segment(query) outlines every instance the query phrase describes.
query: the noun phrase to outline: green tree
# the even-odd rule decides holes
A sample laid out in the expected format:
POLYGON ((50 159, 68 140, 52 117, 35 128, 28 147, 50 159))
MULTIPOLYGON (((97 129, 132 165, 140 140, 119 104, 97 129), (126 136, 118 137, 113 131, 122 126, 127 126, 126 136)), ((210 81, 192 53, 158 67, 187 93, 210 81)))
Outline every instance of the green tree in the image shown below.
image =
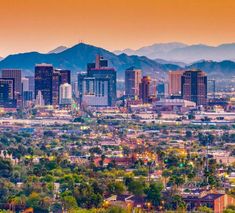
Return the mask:
POLYGON ((108 184, 108 189, 111 194, 115 194, 117 195, 122 194, 125 190, 125 186, 122 182, 118 181, 120 182, 112 182, 108 184))
POLYGON ((8 160, 7 160, 0 158, 0 177, 8 178, 12 175, 13 169, 10 161, 8 160))
POLYGON ((144 193, 145 185, 144 181, 138 180, 131 180, 129 184, 127 186, 129 191, 133 193, 135 195, 143 195, 144 193))
POLYGON ((113 206, 109 208, 104 212, 107 213, 127 213, 127 210, 118 206, 113 206))
POLYGON ((199 212, 202 213, 213 213, 213 210, 210 208, 206 206, 200 206, 198 209, 199 212))
POLYGON ((70 196, 67 196, 63 197, 63 203, 65 208, 68 212, 72 212, 77 210, 78 208, 77 202, 75 198, 76 197, 70 196))
POLYGON ((161 193, 163 189, 163 184, 159 182, 155 183, 151 183, 147 189, 145 191, 147 200, 151 202, 153 206, 157 207, 158 205, 159 207, 162 197, 161 193))

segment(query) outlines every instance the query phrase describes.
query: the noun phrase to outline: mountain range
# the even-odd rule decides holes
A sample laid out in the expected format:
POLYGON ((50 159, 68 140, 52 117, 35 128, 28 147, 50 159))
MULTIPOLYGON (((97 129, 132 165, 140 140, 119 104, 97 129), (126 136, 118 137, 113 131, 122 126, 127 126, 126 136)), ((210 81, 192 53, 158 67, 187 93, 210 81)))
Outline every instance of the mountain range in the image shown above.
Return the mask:
POLYGON ((137 50, 127 49, 120 51, 113 51, 117 54, 125 53, 128 55, 132 55, 145 56, 151 59, 157 59, 159 58, 164 60, 188 63, 192 63, 196 61, 203 60, 223 61, 224 60, 235 60, 235 43, 222 44, 218 46, 212 46, 201 44, 193 45, 189 45, 182 43, 174 42, 169 43, 159 43, 148 46, 143 47, 137 50))
MULTIPOLYGON (((0 61, 0 69, 9 68, 18 68, 22 69, 24 75, 33 75, 35 64, 42 63, 48 63, 53 64, 54 68, 68 69, 72 70, 72 74, 75 78, 77 72, 86 70, 87 63, 94 62, 97 54, 99 54, 109 61, 109 66, 115 68, 118 74, 118 78, 124 79, 124 71, 131 66, 142 69, 144 75, 150 75, 156 77, 156 75, 162 77, 166 76, 166 71, 184 69, 201 69, 207 72, 209 75, 220 78, 230 77, 235 75, 235 62, 228 60, 220 61, 202 60, 189 64, 182 62, 158 58, 153 60, 145 56, 129 55, 123 53, 119 54, 111 52, 102 48, 82 43, 80 43, 70 48, 61 46, 47 53, 31 52, 10 55, 0 61)), ((181 43, 172 43, 166 45, 166 49, 163 45, 157 49, 163 53, 165 51, 175 51, 184 48, 190 48, 190 46, 186 46, 181 43)), ((219 45, 222 46, 230 52, 232 51, 234 45, 225 46, 227 45, 219 45)), ((226 52, 224 55, 228 55, 226 52)), ((147 51, 145 47, 145 51, 147 51)))
POLYGON ((86 70, 86 65, 90 62, 94 62, 97 54, 99 54, 109 61, 109 65, 117 70, 118 74, 118 77, 123 78, 124 72, 128 67, 134 66, 142 69, 145 74, 153 74, 153 71, 159 72, 171 70, 176 70, 180 68, 178 65, 172 64, 165 64, 159 63, 144 56, 130 56, 123 54, 117 55, 113 53, 102 48, 97 47, 82 43, 80 43, 70 48, 68 48, 61 52, 57 53, 49 53, 45 54, 36 52, 32 52, 10 55, 2 60, 0 63, 0 69, 7 68, 19 68, 24 70, 24 74, 28 74, 33 73, 34 68, 35 64, 42 63, 49 63, 58 68, 65 69, 70 69, 75 75, 78 71, 82 71, 86 70))

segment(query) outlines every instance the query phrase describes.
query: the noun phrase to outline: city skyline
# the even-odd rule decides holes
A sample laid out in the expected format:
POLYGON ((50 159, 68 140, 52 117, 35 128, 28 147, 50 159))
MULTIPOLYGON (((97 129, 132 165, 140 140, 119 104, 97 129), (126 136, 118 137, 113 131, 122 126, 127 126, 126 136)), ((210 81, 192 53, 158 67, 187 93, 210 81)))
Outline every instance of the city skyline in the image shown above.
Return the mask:
POLYGON ((71 46, 81 41, 106 48, 112 51, 119 49, 131 48, 136 49, 143 46, 158 43, 176 41, 192 44, 203 43, 211 45, 217 45, 223 43, 230 43, 234 42, 235 31, 232 27, 235 19, 234 11, 235 7, 234 1, 230 0, 221 1, 219 0, 212 1, 192 0, 188 1, 184 0, 165 1, 161 0, 150 0, 146 3, 144 0, 115 1, 103 0, 87 1, 77 0, 59 1, 51 0, 47 1, 43 0, 39 2, 27 0, 18 1, 14 0, 11 1, 1 0, 0 17, 1 32, 0 51, 0 56, 4 57, 10 54, 30 51, 47 52, 60 45, 71 46))

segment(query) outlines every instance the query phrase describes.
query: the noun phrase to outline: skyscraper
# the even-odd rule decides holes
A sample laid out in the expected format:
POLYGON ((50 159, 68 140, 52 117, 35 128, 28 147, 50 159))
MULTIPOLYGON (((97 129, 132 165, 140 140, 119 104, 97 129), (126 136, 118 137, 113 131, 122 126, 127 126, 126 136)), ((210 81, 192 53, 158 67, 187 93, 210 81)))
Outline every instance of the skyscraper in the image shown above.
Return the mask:
POLYGON ((33 92, 33 96, 34 98, 35 86, 35 81, 34 76, 25 76, 26 79, 27 77, 29 84, 29 90, 27 91, 33 92))
POLYGON ((1 107, 10 108, 15 108, 16 106, 15 94, 14 83, 14 79, 12 78, 0 78, 0 105, 1 107))
POLYGON ((78 94, 79 98, 81 98, 83 91, 82 93, 83 84, 83 80, 86 76, 87 78, 87 73, 85 72, 79 72, 77 76, 77 86, 78 94))
POLYGON ((184 72, 185 71, 178 70, 180 71, 171 71, 168 73, 169 87, 169 95, 172 96, 181 96, 181 78, 184 72))
MULTIPOLYGON (((94 101, 99 95, 101 100, 104 94, 107 94, 108 102, 107 104, 103 105, 104 101, 100 101, 102 102, 102 106, 114 106, 116 102, 116 95, 117 97, 116 90, 116 72, 114 68, 112 68, 108 67, 108 61, 104 59, 99 54, 96 58, 96 62, 94 63, 89 63, 87 66, 87 74, 85 75, 78 75, 78 86, 79 92, 81 96, 82 101, 84 101, 84 93, 85 95, 84 86, 84 81, 86 81, 89 79, 94 79, 92 80, 88 80, 90 81, 87 85, 93 84, 91 83, 94 82, 94 90, 95 88, 94 94, 98 94, 98 96, 93 96, 95 99, 88 101, 94 103, 94 101), (95 91, 98 90, 100 91, 95 91)), ((101 104, 97 104, 98 107, 101 104)))
POLYGON ((44 100, 45 105, 52 105, 52 86, 53 70, 53 66, 50 64, 37 64, 35 67, 35 98, 36 98, 40 90, 41 92, 41 94, 44 100))
POLYGON ((59 105, 59 93, 61 82, 61 75, 59 70, 55 70, 53 71, 52 82, 52 105, 55 106, 59 105))
POLYGON ((69 70, 54 69, 52 65, 50 64, 37 64, 35 68, 35 98, 38 94, 38 91, 41 91, 45 104, 46 105, 51 105, 55 106, 59 105, 60 85, 66 83, 70 83, 71 79, 71 74, 69 70))
POLYGON ((13 78, 14 80, 15 96, 23 94, 22 93, 21 77, 21 70, 17 69, 3 69, 2 72, 2 78, 13 78))
POLYGON ((206 73, 200 70, 188 70, 183 73, 181 80, 181 89, 182 97, 183 99, 195 102, 198 105, 207 105, 207 77, 206 73))
POLYGON ((33 97, 33 95, 32 91, 29 90, 29 78, 27 78, 23 77, 22 80, 22 92, 23 106, 25 107, 28 101, 32 101, 33 97))
POLYGON ((86 77, 86 78, 83 79, 82 90, 83 91, 82 98, 82 103, 86 105, 97 107, 101 107, 110 106, 109 99, 109 79, 105 78, 86 77))
POLYGON ((147 103, 149 102, 150 92, 150 86, 151 80, 150 76, 143 76, 143 79, 142 77, 141 82, 139 86, 140 90, 140 96, 139 94, 140 101, 141 99, 143 103, 147 103))
POLYGON ((71 84, 71 71, 69 70, 55 69, 55 71, 59 71, 61 78, 61 84, 65 84, 66 83, 71 84))
POLYGON ((157 97, 161 99, 162 98, 166 98, 168 95, 168 84, 167 82, 159 81, 157 85, 157 97))
POLYGON ((103 67, 108 67, 108 60, 104 59, 102 56, 98 55, 96 55, 96 59, 95 63, 88 63, 87 66, 87 70, 89 73, 89 70, 97 68, 95 69, 99 69, 103 67))
POLYGON ((14 93, 15 98, 17 101, 17 107, 21 107, 22 105, 22 92, 21 75, 21 70, 17 69, 3 69, 2 72, 2 78, 10 78, 14 79, 14 91, 15 95, 14 93))
POLYGON ((23 79, 22 77, 22 87, 23 93, 25 91, 29 91, 29 79, 24 77, 23 79))
POLYGON ((141 83, 141 79, 142 71, 139 69, 134 68, 136 67, 129 67, 125 72, 125 92, 126 96, 135 98, 139 96, 139 84, 141 83))

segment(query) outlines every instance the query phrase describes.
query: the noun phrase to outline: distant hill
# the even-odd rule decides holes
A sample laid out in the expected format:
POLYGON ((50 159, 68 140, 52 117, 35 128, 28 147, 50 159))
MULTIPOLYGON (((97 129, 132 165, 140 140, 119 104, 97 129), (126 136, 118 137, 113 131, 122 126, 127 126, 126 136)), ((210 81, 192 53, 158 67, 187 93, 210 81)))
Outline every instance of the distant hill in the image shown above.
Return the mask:
POLYGON ((0 61, 3 60, 3 57, 0 56, 0 61))
POLYGON ((201 69, 205 71, 210 75, 217 77, 230 77, 235 75, 235 62, 228 60, 223 61, 219 62, 208 60, 201 60, 193 63, 187 66, 185 63, 180 63, 178 62, 159 59, 152 60, 144 56, 139 56, 135 55, 129 56, 123 53, 119 55, 113 53, 102 48, 96 47, 88 44, 80 43, 59 53, 41 54, 43 53, 33 52, 10 55, 2 60, 0 63, 0 69, 7 68, 19 68, 23 70, 25 75, 34 75, 34 70, 35 64, 42 63, 48 63, 52 64, 56 68, 66 69, 70 69, 74 78, 77 72, 86 70, 87 63, 94 62, 97 54, 101 55, 109 61, 109 66, 113 67, 117 70, 118 78, 124 78, 124 70, 132 66, 142 69, 144 75, 150 75, 154 77, 162 77, 166 76, 166 71, 172 70, 183 69, 201 69))
POLYGON ((182 68, 186 66, 187 64, 183 62, 168 61, 163 59, 154 59, 157 63, 166 64, 172 64, 182 67, 182 68))
POLYGON ((216 78, 223 78, 225 79, 235 75, 235 62, 227 60, 219 62, 202 60, 203 61, 196 62, 186 67, 188 69, 200 69, 208 73, 208 75, 212 76, 216 78))
POLYGON ((148 46, 143 47, 136 50, 128 49, 126 49, 121 51, 119 50, 113 52, 116 54, 126 53, 128 55, 132 55, 145 56, 151 59, 156 59, 156 58, 168 60, 167 59, 163 57, 168 54, 171 51, 178 48, 182 48, 187 46, 186 44, 177 42, 172 42, 168 43, 158 43, 148 46))
POLYGON ((64 51, 69 48, 65 47, 67 46, 60 46, 48 52, 48 54, 55 53, 59 53, 64 51))
POLYGON ((40 63, 50 63, 54 65, 54 67, 65 69, 70 69, 74 75, 79 71, 85 71, 87 63, 94 61, 97 54, 101 55, 105 58, 109 60, 110 66, 115 68, 118 72, 118 76, 123 79, 125 69, 131 67, 129 66, 134 66, 143 70, 144 74, 149 74, 154 75, 155 72, 162 72, 170 70, 176 70, 180 68, 178 65, 172 64, 162 64, 157 62, 153 60, 148 59, 147 57, 131 56, 124 54, 117 55, 102 48, 96 47, 88 44, 80 43, 59 53, 41 54, 43 53, 33 52, 10 55, 0 62, 0 69, 5 68, 20 68, 24 70, 28 74, 33 72, 35 64, 40 63))
POLYGON ((156 44, 149 46, 144 47, 137 50, 131 50, 129 49, 121 51, 118 51, 118 53, 123 52, 127 54, 142 56, 145 56, 151 59, 157 59, 155 58, 171 61, 190 63, 201 60, 209 60, 218 61, 229 60, 233 61, 235 58, 235 43, 222 44, 218 46, 210 46, 202 44, 192 45, 187 45, 182 43, 172 42, 174 43, 156 44))

